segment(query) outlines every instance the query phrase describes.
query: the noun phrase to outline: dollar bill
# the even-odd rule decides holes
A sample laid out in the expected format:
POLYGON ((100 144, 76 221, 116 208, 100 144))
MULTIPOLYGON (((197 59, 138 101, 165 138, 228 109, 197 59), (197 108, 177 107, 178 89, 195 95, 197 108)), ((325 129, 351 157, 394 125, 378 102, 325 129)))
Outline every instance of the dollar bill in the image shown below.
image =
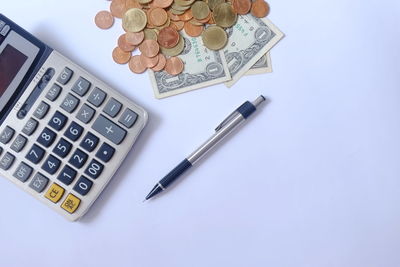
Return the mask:
POLYGON ((149 71, 150 77, 156 98, 163 98, 178 94, 227 81, 231 79, 226 60, 223 51, 213 51, 206 48, 203 44, 201 37, 190 37, 182 31, 181 34, 185 40, 185 47, 183 52, 179 56, 184 63, 184 72, 176 76, 172 76, 164 71, 159 72, 149 71))
POLYGON ((266 73, 271 73, 272 71, 272 66, 270 53, 268 52, 263 56, 247 71, 245 75, 252 75, 266 73))
POLYGON ((232 28, 228 29, 228 34, 229 38, 228 43, 224 50, 224 54, 228 65, 232 80, 225 83, 229 88, 236 83, 254 64, 284 37, 284 35, 270 20, 265 18, 261 19, 248 14, 249 15, 239 15, 237 23, 232 28))

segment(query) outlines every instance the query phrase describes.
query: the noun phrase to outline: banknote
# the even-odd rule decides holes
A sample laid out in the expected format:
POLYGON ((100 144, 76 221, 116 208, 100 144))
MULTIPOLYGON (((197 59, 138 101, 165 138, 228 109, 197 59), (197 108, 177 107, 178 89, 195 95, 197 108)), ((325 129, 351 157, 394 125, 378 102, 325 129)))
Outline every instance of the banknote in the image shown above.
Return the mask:
POLYGON ((266 73, 271 73, 272 71, 272 66, 270 53, 268 52, 263 56, 247 71, 245 75, 250 75, 266 73))
POLYGON ((222 50, 218 51, 213 51, 206 48, 203 44, 201 37, 191 37, 187 35, 182 30, 181 34, 185 41, 185 47, 183 52, 179 56, 184 63, 184 72, 176 76, 172 76, 164 71, 159 72, 149 71, 150 77, 156 98, 163 98, 212 85, 225 82, 231 79, 227 63, 222 50))
POLYGON ((264 18, 260 19, 249 14, 247 15, 240 15, 236 24, 231 28, 227 30, 229 38, 227 46, 224 49, 224 53, 232 79, 225 83, 229 88, 234 84, 265 54, 285 36, 269 19, 264 18))

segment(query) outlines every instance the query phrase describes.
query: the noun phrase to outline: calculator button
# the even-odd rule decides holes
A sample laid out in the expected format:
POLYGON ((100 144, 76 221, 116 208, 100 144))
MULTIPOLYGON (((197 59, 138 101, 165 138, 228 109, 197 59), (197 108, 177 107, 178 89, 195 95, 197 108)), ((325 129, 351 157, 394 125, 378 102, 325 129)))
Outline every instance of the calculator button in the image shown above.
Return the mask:
POLYGON ((89 105, 84 104, 81 108, 76 116, 76 118, 85 123, 86 123, 90 122, 93 117, 95 113, 95 110, 88 106, 89 105))
POLYGON ((79 169, 80 168, 84 165, 87 160, 88 156, 88 155, 79 149, 76 149, 72 156, 71 157, 69 161, 69 163, 73 165, 75 167, 79 169))
POLYGON ((62 204, 61 207, 68 212, 72 214, 73 213, 77 210, 80 204, 81 200, 77 197, 72 194, 68 194, 68 195, 62 204))
POLYGON ((49 174, 53 174, 57 172, 57 171, 60 167, 61 163, 61 161, 52 155, 49 155, 47 159, 44 162, 42 166, 42 169, 49 173, 49 174))
POLYGON ((111 98, 107 103, 103 110, 104 112, 112 117, 114 117, 118 114, 122 107, 122 104, 113 98, 111 98))
POLYGON ((19 152, 25 147, 27 140, 28 139, 21 135, 18 135, 14 141, 11 146, 11 149, 15 151, 15 152, 19 152))
POLYGON ((47 113, 50 107, 48 104, 42 101, 39 105, 35 111, 33 115, 37 118, 40 119, 42 119, 47 113))
POLYGON ((98 137, 89 132, 88 132, 79 145, 87 151, 90 152, 92 152, 96 147, 98 145, 99 139, 98 137))
POLYGON ((6 24, 4 21, 0 20, 0 32, 6 24))
POLYGON ((8 170, 12 165, 15 159, 15 155, 14 157, 11 153, 7 152, 2 158, 0 161, 0 168, 4 170, 8 170))
POLYGON ((71 150, 72 146, 72 144, 67 141, 63 138, 61 138, 55 147, 54 146, 53 152, 57 155, 62 158, 64 158, 68 155, 71 150))
POLYGON ((93 159, 88 166, 85 171, 85 175, 86 173, 90 178, 95 179, 96 179, 99 177, 103 170, 104 166, 99 162, 94 159, 93 159))
POLYGON ((92 126, 93 129, 111 141, 116 144, 120 144, 123 140, 125 137, 127 132, 123 129, 102 115, 100 115, 95 121, 92 126))
POLYGON ((41 193, 46 187, 49 181, 49 179, 43 175, 39 173, 36 173, 29 185, 29 187, 36 191, 36 192, 41 193))
POLYGON ((15 131, 11 127, 7 126, 6 127, 2 132, 0 136, 0 142, 4 144, 7 144, 11 140, 14 135, 15 131))
POLYGON ((87 177, 81 176, 80 178, 73 188, 73 190, 74 190, 83 196, 85 196, 90 190, 93 184, 93 182, 86 178, 87 177))
POLYGON ((104 162, 108 162, 112 157, 115 151, 115 149, 106 143, 103 143, 96 154, 97 159, 98 158, 104 162))
POLYGON ((0 32, 0 35, 5 36, 6 36, 9 31, 10 31, 11 27, 9 25, 5 25, 0 32))
POLYGON ((69 92, 68 94, 65 98, 60 106, 66 111, 70 113, 71 113, 75 110, 79 103, 79 99, 71 94, 69 92))
POLYGON ((54 115, 49 122, 48 125, 54 129, 58 131, 60 131, 65 125, 68 120, 68 118, 60 112, 58 111, 56 111, 54 115))
POLYGON ((22 182, 26 182, 32 174, 33 168, 32 168, 23 162, 21 162, 15 171, 13 175, 14 177, 18 179, 22 182))
POLYGON ((69 81, 71 78, 73 74, 73 71, 70 69, 66 67, 65 67, 63 71, 62 71, 57 79, 57 80, 60 84, 64 85, 69 82, 69 81))
POLYGON ((84 128, 75 122, 72 122, 68 128, 65 132, 64 135, 68 138, 73 141, 76 141, 82 135, 84 128))
POLYGON ((53 84, 51 88, 49 90, 46 95, 46 98, 50 100, 51 101, 55 101, 58 97, 60 94, 62 90, 62 89, 59 85, 55 84, 53 84))
POLYGON ((29 119, 22 130, 22 132, 29 136, 36 130, 38 123, 37 121, 31 118, 32 119, 29 119))
POLYGON ((48 128, 44 128, 42 132, 36 141, 40 144, 46 147, 50 147, 54 142, 57 135, 57 134, 48 128))
POLYGON ((51 201, 55 203, 59 202, 63 195, 65 191, 62 187, 55 183, 53 183, 50 187, 48 191, 46 192, 45 197, 51 201))
POLYGON ((41 161, 45 153, 44 149, 35 144, 34 144, 31 149, 26 156, 27 159, 31 161, 31 162, 36 164, 37 163, 41 161))
POLYGON ((96 87, 89 96, 87 100, 89 100, 87 101, 97 107, 99 107, 104 101, 107 95, 105 92, 100 89, 96 87))
POLYGON ((80 96, 84 96, 87 92, 89 89, 91 85, 91 83, 82 77, 79 77, 79 78, 73 86, 72 89, 72 91, 76 93, 80 96))
POLYGON ((131 110, 127 108, 123 113, 119 119, 119 122, 125 126, 125 127, 130 128, 133 126, 137 119, 138 118, 138 114, 131 110))
POLYGON ((58 176, 57 179, 64 183, 64 184, 69 185, 71 184, 76 177, 77 173, 74 169, 67 165, 62 169, 62 170, 58 176))

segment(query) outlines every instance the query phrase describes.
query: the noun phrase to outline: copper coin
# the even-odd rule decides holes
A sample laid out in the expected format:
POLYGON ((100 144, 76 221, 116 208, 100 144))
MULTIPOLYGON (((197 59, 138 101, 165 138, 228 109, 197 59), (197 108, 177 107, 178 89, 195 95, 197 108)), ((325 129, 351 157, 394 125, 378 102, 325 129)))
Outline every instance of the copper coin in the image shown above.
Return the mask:
POLYGON ((165 69, 169 75, 177 75, 183 72, 184 66, 183 62, 180 58, 176 57, 172 57, 168 59, 167 58, 165 69))
POLYGON ((174 21, 180 21, 180 20, 179 16, 172 13, 171 10, 168 10, 167 13, 171 20, 174 21))
POLYGON ((110 9, 111 13, 114 17, 121 18, 122 18, 126 10, 126 0, 113 0, 110 5, 110 9))
POLYGON ((167 7, 171 6, 171 5, 173 2, 173 0, 153 0, 152 4, 157 7, 163 8, 167 8, 167 7))
POLYGON ((269 14, 270 10, 268 3, 263 0, 255 0, 257 1, 253 2, 251 9, 251 14, 255 16, 256 17, 261 18, 265 17, 269 14))
POLYGON ((202 26, 195 25, 189 22, 186 22, 184 26, 184 29, 187 34, 192 37, 195 37, 200 36, 204 29, 204 27, 202 26))
POLYGON ((122 48, 117 47, 113 49, 112 55, 113 59, 116 63, 120 64, 124 64, 128 63, 131 57, 131 53, 130 52, 126 52, 121 49, 122 48))
POLYGON ((158 42, 162 47, 167 48, 171 48, 175 47, 178 43, 180 38, 180 36, 176 29, 175 29, 172 27, 166 27, 162 29, 161 29, 158 35, 158 42))
POLYGON ((181 21, 171 21, 171 26, 175 28, 177 31, 181 31, 184 27, 185 22, 181 21))
POLYGON ((166 59, 164 55, 160 53, 158 56, 159 57, 157 65, 152 68, 152 70, 158 72, 156 71, 160 71, 164 69, 166 64, 166 59))
POLYGON ((184 14, 178 16, 180 20, 184 21, 188 21, 192 19, 193 17, 192 11, 193 10, 189 9, 187 10, 183 13, 184 14))
POLYGON ((106 11, 101 11, 97 13, 95 17, 95 25, 101 29, 106 29, 110 28, 113 24, 114 22, 114 18, 110 12, 106 11))
POLYGON ((125 9, 126 11, 132 8, 141 8, 141 6, 138 2, 137 0, 126 0, 125 9))
POLYGON ((232 5, 232 6, 234 10, 237 14, 242 15, 248 14, 252 6, 252 4, 251 0, 233 0, 232 5))
POLYGON ((122 50, 126 52, 130 52, 134 50, 136 47, 133 45, 127 42, 126 35, 127 34, 122 34, 118 39, 118 47, 122 49, 122 50))
POLYGON ((132 72, 139 74, 144 72, 147 68, 141 63, 140 56, 136 55, 131 58, 129 62, 129 67, 132 72))
POLYGON ((150 58, 145 56, 146 55, 141 54, 140 57, 140 58, 142 65, 148 67, 146 68, 151 68, 157 65, 157 64, 159 60, 159 59, 158 55, 154 57, 150 58))
POLYGON ((154 40, 146 40, 142 42, 142 43, 139 47, 139 49, 145 56, 150 57, 155 57, 159 52, 159 44, 154 40))
POLYGON ((127 43, 133 45, 138 46, 144 39, 144 32, 142 31, 138 32, 130 32, 126 33, 125 38, 127 43))
POLYGON ((155 9, 151 9, 148 13, 148 17, 149 21, 152 25, 159 26, 163 25, 167 22, 168 16, 167 12, 164 9, 160 8, 153 8, 155 9))

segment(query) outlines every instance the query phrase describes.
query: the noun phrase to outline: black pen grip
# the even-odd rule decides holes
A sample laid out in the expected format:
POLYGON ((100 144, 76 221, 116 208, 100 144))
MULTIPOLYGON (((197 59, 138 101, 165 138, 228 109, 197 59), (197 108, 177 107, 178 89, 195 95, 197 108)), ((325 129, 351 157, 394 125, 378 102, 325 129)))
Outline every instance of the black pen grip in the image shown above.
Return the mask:
POLYGON ((163 178, 161 179, 159 183, 165 188, 166 188, 182 174, 188 169, 193 166, 192 165, 187 159, 185 159, 180 163, 163 178))

